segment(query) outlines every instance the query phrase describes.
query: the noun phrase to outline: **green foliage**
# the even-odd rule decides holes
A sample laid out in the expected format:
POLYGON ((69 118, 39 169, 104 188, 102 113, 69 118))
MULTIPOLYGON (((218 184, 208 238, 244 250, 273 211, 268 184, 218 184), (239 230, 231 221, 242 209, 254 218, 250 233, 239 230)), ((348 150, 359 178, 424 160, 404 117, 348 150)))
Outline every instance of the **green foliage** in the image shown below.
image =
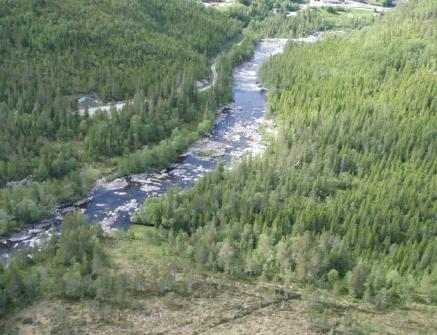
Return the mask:
POLYGON ((35 181, 27 185, 20 185, 8 188, 0 189, 0 235, 4 235, 20 228, 23 224, 31 222, 44 216, 51 211, 57 202, 73 202, 86 195, 88 191, 94 182, 95 174, 93 171, 86 170, 80 173, 75 172, 59 180, 35 181))
POLYGON ((56 203, 78 199, 90 188, 90 180, 83 172, 85 167, 116 156, 107 166, 119 161, 119 175, 166 166, 197 134, 176 130, 204 121, 199 131, 204 132, 208 124, 203 116, 205 107, 209 113, 224 98, 220 87, 208 99, 207 107, 199 99, 195 82, 210 75, 210 59, 241 32, 242 23, 226 14, 206 9, 195 1, 170 0, 166 1, 81 1, 75 0, 34 2, 27 0, 12 1, 0 0, 0 142, 0 207, 3 213, 0 217, 0 234, 5 234, 22 225, 48 214, 56 203), (96 113, 92 118, 87 111, 80 113, 77 98, 84 95, 96 95, 105 101, 127 100, 127 104, 122 110, 96 113), (31 185, 5 188, 7 182, 21 179, 31 175, 31 185))
POLYGON ((67 215, 61 227, 59 236, 55 233, 49 240, 32 250, 23 249, 9 261, 6 268, 0 267, 0 299, 1 303, 0 315, 6 314, 10 308, 31 302, 42 294, 51 294, 71 299, 77 299, 85 297, 95 297, 101 290, 102 280, 108 276, 109 259, 103 248, 104 238, 100 225, 90 225, 85 215, 78 211, 67 215))
POLYGON ((332 287, 335 285, 339 277, 338 271, 334 269, 332 269, 328 272, 327 277, 329 282, 332 287))
POLYGON ((308 9, 301 12, 296 16, 291 18, 283 15, 271 15, 263 20, 252 20, 249 26, 253 30, 270 37, 278 36, 289 37, 296 37, 317 31, 328 29, 332 27, 327 20, 326 20, 315 10, 308 9))
POLYGON ((369 274, 369 272, 370 268, 365 264, 361 262, 353 269, 349 281, 349 291, 352 296, 355 297, 361 298, 363 296, 365 289, 365 283, 369 274))
POLYGON ((141 223, 170 227, 176 232, 183 230, 191 235, 189 242, 193 248, 193 261, 209 268, 239 275, 286 279, 291 272, 292 279, 308 284, 326 286, 327 281, 339 295, 348 292, 359 299, 363 297, 381 307, 413 298, 433 300, 436 286, 434 278, 437 259, 437 230, 435 218, 436 158, 436 89, 432 56, 435 50, 435 17, 431 1, 424 0, 398 8, 364 30, 339 37, 330 37, 311 45, 290 45, 283 54, 267 62, 260 71, 262 79, 269 89, 269 113, 277 118, 281 128, 277 139, 261 159, 248 158, 230 172, 225 172, 221 166, 198 182, 193 189, 145 203, 136 220, 141 223))
POLYGON ((337 18, 338 10, 331 7, 327 7, 327 11, 316 8, 308 8, 301 11, 295 16, 291 17, 284 15, 269 15, 266 19, 258 21, 253 19, 249 26, 253 30, 270 37, 286 37, 293 38, 316 32, 324 31, 339 28, 343 29, 348 28, 356 29, 361 28, 373 22, 373 16, 355 15, 343 18, 343 16, 337 18))

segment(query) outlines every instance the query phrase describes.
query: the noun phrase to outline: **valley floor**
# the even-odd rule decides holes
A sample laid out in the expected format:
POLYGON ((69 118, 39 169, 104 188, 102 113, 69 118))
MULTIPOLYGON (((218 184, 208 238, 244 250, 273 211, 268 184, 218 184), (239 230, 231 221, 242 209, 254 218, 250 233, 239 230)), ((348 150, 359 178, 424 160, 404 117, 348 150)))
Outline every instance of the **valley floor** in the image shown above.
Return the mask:
MULTIPOLYGON (((130 278, 145 276, 147 286, 151 281, 161 287, 156 292, 146 289, 133 292, 114 292, 114 302, 98 304, 94 300, 70 301, 44 299, 10 316, 4 323, 5 334, 201 334, 313 334, 324 333, 349 334, 437 334, 437 306, 412 304, 400 308, 377 311, 373 307, 329 295, 322 291, 312 291, 293 286, 287 289, 265 282, 252 282, 232 279, 195 268, 187 259, 165 255, 165 247, 149 244, 147 236, 149 228, 134 226, 128 234, 111 239, 107 247, 113 259, 113 271, 126 274, 130 278), (167 291, 162 285, 173 288, 167 291)), ((142 285, 140 280, 136 286, 142 285)))

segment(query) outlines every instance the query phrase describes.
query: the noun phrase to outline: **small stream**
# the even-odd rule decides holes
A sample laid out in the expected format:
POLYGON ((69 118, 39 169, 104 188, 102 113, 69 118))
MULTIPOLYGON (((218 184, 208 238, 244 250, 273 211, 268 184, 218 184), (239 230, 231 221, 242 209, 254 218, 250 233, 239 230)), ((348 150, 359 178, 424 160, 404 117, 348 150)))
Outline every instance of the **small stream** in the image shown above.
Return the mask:
POLYGON ((177 186, 183 188, 192 187, 200 177, 213 169, 220 158, 228 168, 240 161, 246 154, 259 155, 265 150, 266 144, 261 135, 261 129, 266 132, 273 132, 273 122, 264 118, 265 92, 258 83, 257 73, 262 63, 270 56, 281 52, 287 43, 287 39, 264 39, 256 47, 252 59, 235 68, 233 73, 234 81, 233 86, 234 102, 222 109, 214 124, 210 134, 206 137, 193 143, 186 153, 179 157, 178 162, 166 169, 155 173, 136 174, 107 183, 103 180, 98 181, 97 185, 87 198, 71 206, 59 207, 52 217, 37 222, 28 226, 21 232, 4 240, 0 241, 4 248, 0 250, 0 259, 6 262, 11 251, 27 246, 32 246, 39 241, 42 234, 49 232, 51 226, 60 224, 64 215, 75 208, 80 208, 88 217, 90 222, 100 222, 104 230, 118 228, 127 229, 131 224, 131 217, 138 207, 143 203, 145 198, 160 196, 169 188, 177 186))

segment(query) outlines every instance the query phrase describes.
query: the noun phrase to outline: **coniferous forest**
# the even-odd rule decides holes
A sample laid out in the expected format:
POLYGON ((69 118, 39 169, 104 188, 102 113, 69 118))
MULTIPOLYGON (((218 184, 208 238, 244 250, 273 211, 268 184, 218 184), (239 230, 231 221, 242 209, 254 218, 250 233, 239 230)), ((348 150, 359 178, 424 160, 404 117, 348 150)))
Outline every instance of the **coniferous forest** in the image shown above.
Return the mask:
POLYGON ((217 166, 188 189, 170 188, 163 196, 147 198, 132 219, 134 224, 127 230, 103 231, 99 224, 90 224, 86 215, 77 210, 66 215, 61 226, 54 229, 35 246, 21 249, 0 265, 0 333, 9 334, 375 334, 435 334, 437 330, 437 7, 434 0, 398 1, 396 8, 379 15, 375 10, 362 16, 341 7, 306 7, 306 1, 241 0, 209 7, 196 0, 64 0, 0 0, 0 237, 50 214, 59 203, 70 203, 86 196, 99 176, 111 178, 167 168, 195 140, 208 134, 219 108, 232 100, 233 68, 252 56, 256 44, 264 37, 296 38, 320 31, 324 33, 316 43, 289 42, 282 53, 268 59, 259 70, 259 80, 266 89, 266 117, 273 119, 276 127, 262 156, 248 156, 231 168, 218 159, 217 166), (124 108, 91 113, 77 101, 81 97, 97 97, 106 104, 125 101, 124 108), (195 83, 207 79, 211 87, 201 91, 195 83))
POLYGON ((229 172, 219 165, 215 171, 201 180, 195 188, 185 192, 169 192, 163 199, 147 199, 143 208, 136 217, 138 223, 171 229, 171 239, 183 239, 190 246, 189 253, 194 261, 212 269, 239 276, 260 276, 281 282, 293 281, 325 287, 379 304, 417 298, 436 302, 437 296, 436 150, 437 108, 437 88, 435 78, 435 7, 432 1, 422 1, 400 9, 372 26, 350 35, 338 37, 333 36, 311 45, 291 44, 282 55, 274 57, 262 67, 260 75, 268 90, 268 112, 280 124, 278 137, 261 159, 248 158, 234 170, 229 172))
POLYGON ((216 101, 220 101, 220 92, 215 92, 216 97, 198 98, 195 81, 210 77, 210 60, 218 54, 230 40, 237 39, 244 23, 218 12, 205 10, 202 5, 188 1, 171 0, 167 1, 44 1, 4 1, 0 3, 0 160, 0 236, 47 214, 57 203, 75 201, 87 193, 96 176, 96 163, 111 168, 115 165, 118 175, 166 166, 175 158, 175 152, 186 145, 178 140, 196 136, 183 126, 205 120, 205 113, 214 110, 216 101), (104 102, 130 101, 121 111, 103 112, 92 117, 87 112, 79 113, 78 97, 96 95, 104 102), (138 152, 141 162, 128 154, 171 137, 178 142, 176 146, 164 142, 150 153, 138 152), (25 178, 32 180, 28 185, 3 188, 9 182, 19 181, 25 178))

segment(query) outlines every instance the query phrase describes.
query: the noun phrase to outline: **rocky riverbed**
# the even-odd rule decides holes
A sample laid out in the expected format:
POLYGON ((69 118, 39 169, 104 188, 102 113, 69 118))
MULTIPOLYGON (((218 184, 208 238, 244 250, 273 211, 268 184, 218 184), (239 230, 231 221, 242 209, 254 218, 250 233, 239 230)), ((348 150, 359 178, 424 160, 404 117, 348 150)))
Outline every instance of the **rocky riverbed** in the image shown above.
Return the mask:
POLYGON ((27 245, 31 246, 37 244, 45 233, 50 232, 52 226, 59 226, 64 215, 75 208, 79 208, 88 216, 90 223, 100 223, 105 230, 127 228, 131 223, 131 218, 133 214, 143 202, 145 198, 160 196, 170 187, 186 188, 194 185, 199 178, 213 169, 219 159, 229 168, 240 161, 246 154, 259 155, 266 149, 266 142, 263 138, 261 130, 265 133, 272 133, 274 129, 273 121, 264 118, 265 91, 258 83, 257 74, 259 67, 268 57, 282 51, 287 43, 287 39, 264 39, 257 45, 253 58, 235 69, 233 86, 234 102, 221 110, 209 135, 193 144, 185 154, 181 155, 177 163, 164 170, 154 173, 138 174, 108 182, 99 179, 96 187, 86 199, 73 205, 59 207, 51 218, 37 222, 27 227, 22 232, 0 242, 3 247, 0 257, 6 261, 11 251, 27 245))

